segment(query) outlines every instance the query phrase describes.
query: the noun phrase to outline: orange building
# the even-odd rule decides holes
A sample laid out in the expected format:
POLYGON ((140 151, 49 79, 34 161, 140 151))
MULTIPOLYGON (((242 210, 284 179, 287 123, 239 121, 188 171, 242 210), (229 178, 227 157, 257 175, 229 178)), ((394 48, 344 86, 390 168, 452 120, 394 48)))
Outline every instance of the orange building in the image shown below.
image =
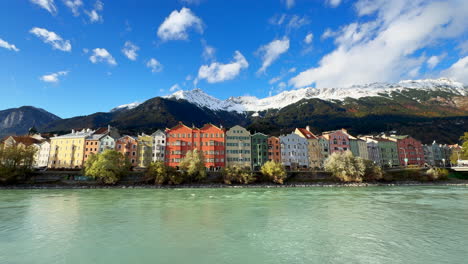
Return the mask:
POLYGON ((84 161, 86 162, 90 155, 99 153, 100 143, 100 139, 106 135, 100 134, 93 134, 85 139, 85 148, 84 161))
POLYGON ((268 160, 270 161, 281 162, 281 148, 280 139, 277 137, 272 136, 268 138, 268 160))
POLYGON ((225 166, 225 129, 216 126, 208 123, 201 128, 191 128, 180 123, 171 129, 166 129, 167 138, 166 153, 166 157, 165 162, 167 166, 177 167, 188 151, 196 149, 200 150, 204 154, 205 162, 205 167, 211 170, 219 170, 225 166))
POLYGON ((131 136, 125 135, 117 140, 115 150, 123 154, 130 162, 133 168, 138 166, 138 140, 135 138, 131 136))

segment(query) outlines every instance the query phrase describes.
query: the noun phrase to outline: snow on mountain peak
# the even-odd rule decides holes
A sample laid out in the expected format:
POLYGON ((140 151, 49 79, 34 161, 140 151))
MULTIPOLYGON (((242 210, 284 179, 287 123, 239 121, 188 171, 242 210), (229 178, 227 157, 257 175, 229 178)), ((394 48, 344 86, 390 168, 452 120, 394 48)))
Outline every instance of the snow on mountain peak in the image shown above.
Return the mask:
POLYGON ((116 107, 110 110, 112 111, 109 112, 115 112, 124 110, 128 110, 133 109, 140 105, 142 103, 137 102, 133 102, 133 103, 121 105, 116 107))
POLYGON ((201 107, 205 107, 214 110, 236 111, 240 113, 248 111, 257 112, 269 109, 280 109, 303 99, 308 99, 315 98, 329 101, 334 100, 338 100, 342 101, 346 98, 352 98, 356 99, 364 97, 377 96, 384 94, 389 94, 392 92, 399 92, 403 90, 414 89, 432 91, 443 91, 464 96, 468 95, 467 89, 462 83, 456 82, 446 78, 438 79, 412 80, 406 80, 395 83, 375 83, 359 85, 355 85, 344 88, 312 88, 312 87, 282 92, 276 95, 260 99, 253 96, 245 96, 231 97, 225 100, 221 100, 207 94, 201 89, 178 91, 171 95, 165 96, 165 98, 180 99, 184 99, 201 107))

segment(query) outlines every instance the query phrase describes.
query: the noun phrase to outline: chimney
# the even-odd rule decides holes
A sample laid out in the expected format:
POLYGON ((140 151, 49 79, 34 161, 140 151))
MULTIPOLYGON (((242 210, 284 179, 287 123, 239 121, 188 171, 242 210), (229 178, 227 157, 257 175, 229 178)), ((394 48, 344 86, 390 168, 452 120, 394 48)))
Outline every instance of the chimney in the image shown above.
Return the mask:
POLYGON ((71 133, 74 134, 75 134, 75 130, 73 128, 71 133))
POLYGON ((306 127, 306 130, 310 132, 310 126, 308 124, 306 127))
POLYGON ((109 125, 108 125, 107 131, 109 134, 111 130, 111 126, 109 125))

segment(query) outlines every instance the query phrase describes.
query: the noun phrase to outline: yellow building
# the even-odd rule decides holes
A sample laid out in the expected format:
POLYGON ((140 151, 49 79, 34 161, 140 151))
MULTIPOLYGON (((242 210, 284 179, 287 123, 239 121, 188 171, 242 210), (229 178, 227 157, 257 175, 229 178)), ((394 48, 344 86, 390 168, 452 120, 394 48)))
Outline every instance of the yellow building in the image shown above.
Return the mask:
POLYGON ((143 168, 147 168, 151 164, 152 158, 153 141, 153 137, 150 135, 143 134, 138 136, 138 167, 143 168))
POLYGON ((50 154, 48 168, 82 168, 84 164, 84 155, 85 139, 90 136, 95 132, 87 128, 81 131, 76 131, 72 130, 72 133, 64 135, 51 138, 50 154))

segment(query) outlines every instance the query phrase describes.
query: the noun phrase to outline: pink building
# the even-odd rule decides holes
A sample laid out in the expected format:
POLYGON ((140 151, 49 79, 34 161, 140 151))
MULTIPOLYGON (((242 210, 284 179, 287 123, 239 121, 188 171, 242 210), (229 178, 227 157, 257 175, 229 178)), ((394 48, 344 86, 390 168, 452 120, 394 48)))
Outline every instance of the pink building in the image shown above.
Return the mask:
POLYGON ((350 146, 349 139, 347 132, 348 131, 344 129, 340 129, 342 130, 329 131, 322 134, 324 138, 326 138, 329 142, 329 150, 330 154, 334 153, 335 152, 341 152, 345 151, 350 150, 350 146))
POLYGON ((423 166, 425 162, 424 155, 423 147, 421 142, 415 139, 410 136, 406 135, 398 136, 400 135, 393 135, 384 138, 386 138, 397 143, 398 155, 399 161, 401 166, 408 165, 414 165, 423 166))

